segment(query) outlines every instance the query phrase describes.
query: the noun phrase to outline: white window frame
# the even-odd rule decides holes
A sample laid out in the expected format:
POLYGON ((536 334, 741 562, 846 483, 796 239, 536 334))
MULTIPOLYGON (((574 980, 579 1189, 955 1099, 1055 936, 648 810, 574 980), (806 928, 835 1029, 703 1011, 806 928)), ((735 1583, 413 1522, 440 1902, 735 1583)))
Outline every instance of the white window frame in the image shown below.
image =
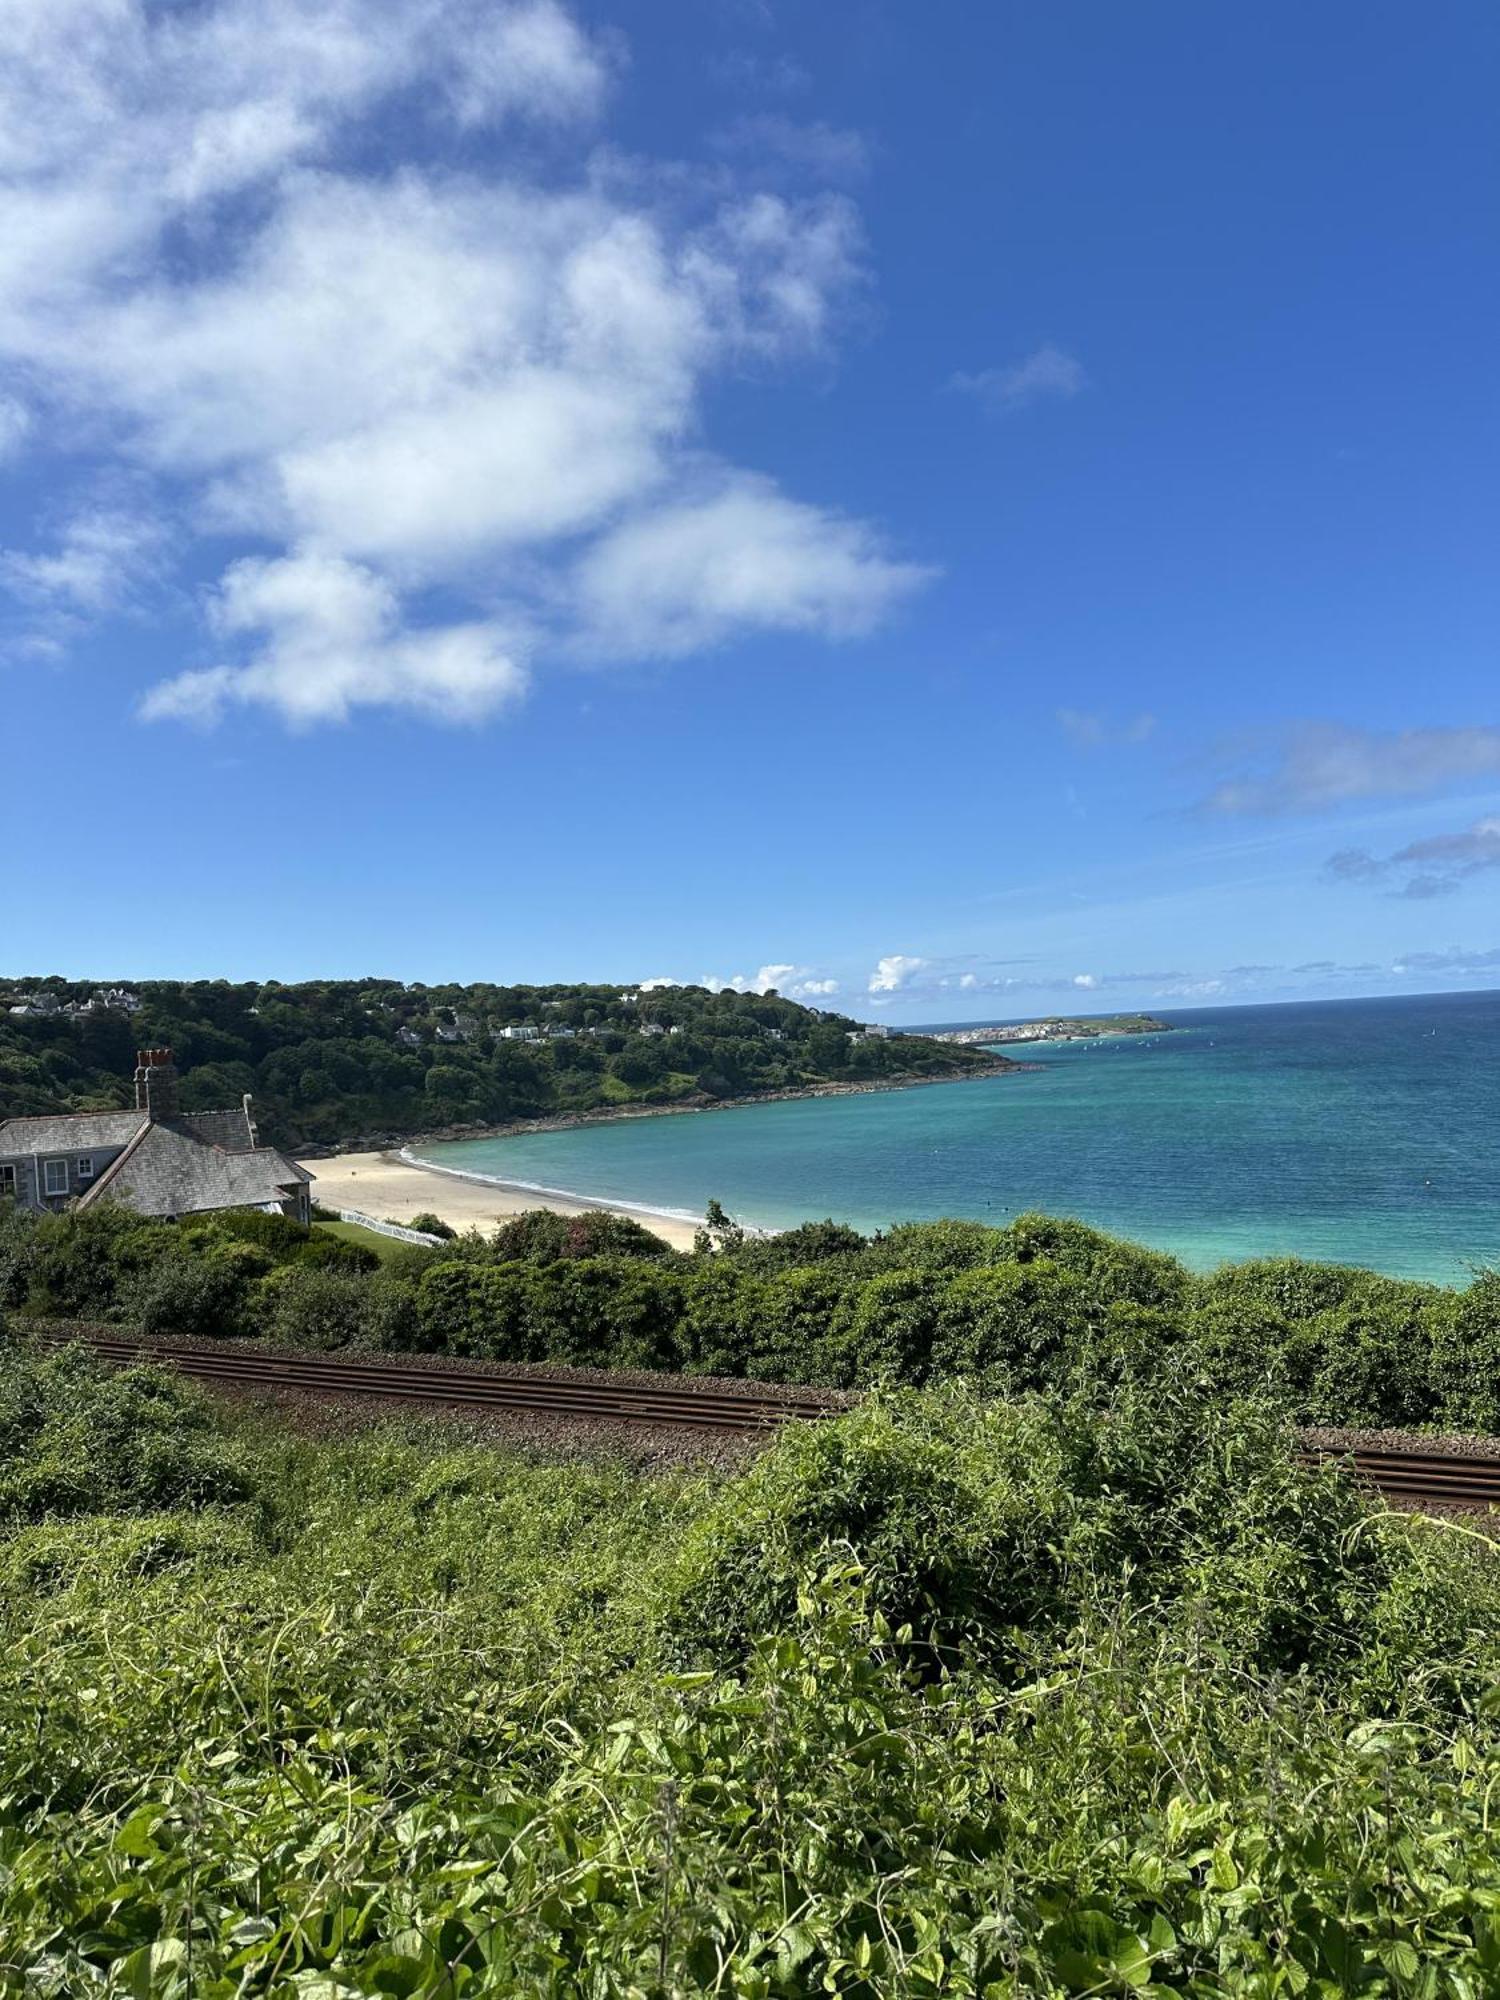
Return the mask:
POLYGON ((2 1163, 0 1167, 0 1198, 16 1198, 19 1193, 19 1170, 13 1163, 2 1163))
POLYGON ((94 1163, 92 1154, 86 1154, 77 1157, 76 1164, 77 1177, 80 1183, 91 1181, 94 1177, 94 1163))
POLYGON ((68 1195, 69 1190, 68 1167, 66 1159, 47 1159, 42 1162, 43 1183, 42 1192, 45 1199, 68 1195), (62 1186, 53 1185, 54 1173, 60 1169, 62 1180, 62 1186))

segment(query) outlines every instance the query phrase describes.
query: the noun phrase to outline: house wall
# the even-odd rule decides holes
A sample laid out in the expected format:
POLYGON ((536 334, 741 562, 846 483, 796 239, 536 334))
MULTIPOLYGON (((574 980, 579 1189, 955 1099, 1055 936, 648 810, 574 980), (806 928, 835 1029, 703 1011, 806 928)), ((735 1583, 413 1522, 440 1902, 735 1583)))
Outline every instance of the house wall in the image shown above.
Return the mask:
MULTIPOLYGON (((20 1207, 46 1211, 60 1209, 67 1200, 85 1193, 124 1149, 116 1146, 61 1153, 54 1151, 34 1155, 0 1153, 0 1168, 12 1168, 15 1175, 15 1199, 20 1207), (50 1197, 44 1195, 46 1162, 60 1160, 66 1163, 68 1170, 67 1194, 50 1197), (93 1172, 86 1178, 79 1176, 79 1161, 85 1157, 92 1162, 93 1172)), ((0 1172, 0 1181, 8 1180, 8 1175, 0 1172)))

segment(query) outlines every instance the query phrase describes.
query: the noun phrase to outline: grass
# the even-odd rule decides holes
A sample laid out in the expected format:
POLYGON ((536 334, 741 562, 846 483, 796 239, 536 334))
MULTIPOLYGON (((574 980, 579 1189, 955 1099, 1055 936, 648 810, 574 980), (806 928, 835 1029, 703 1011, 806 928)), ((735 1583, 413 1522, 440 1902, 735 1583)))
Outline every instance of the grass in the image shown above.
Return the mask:
POLYGON ((313 1224, 315 1231, 357 1244, 371 1251, 384 1263, 390 1262, 407 1246, 398 1238, 391 1237, 358 1224, 342 1221, 318 1221, 313 1224))

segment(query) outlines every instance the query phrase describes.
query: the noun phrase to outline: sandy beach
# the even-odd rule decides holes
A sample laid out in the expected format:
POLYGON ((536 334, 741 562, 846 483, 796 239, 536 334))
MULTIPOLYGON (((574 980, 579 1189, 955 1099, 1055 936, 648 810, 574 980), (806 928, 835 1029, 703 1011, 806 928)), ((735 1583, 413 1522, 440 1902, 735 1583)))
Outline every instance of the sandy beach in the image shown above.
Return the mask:
MULTIPOLYGON (((603 1208, 622 1215, 630 1212, 605 1204, 509 1189, 411 1163, 390 1152, 364 1152, 305 1161, 306 1169, 315 1175, 313 1198, 331 1208, 357 1210, 378 1219, 404 1223, 419 1211, 433 1212, 461 1232, 477 1225, 482 1231, 524 1211, 541 1208, 574 1216, 603 1208)), ((692 1248, 694 1225, 685 1221, 644 1214, 631 1216, 678 1249, 692 1248)))

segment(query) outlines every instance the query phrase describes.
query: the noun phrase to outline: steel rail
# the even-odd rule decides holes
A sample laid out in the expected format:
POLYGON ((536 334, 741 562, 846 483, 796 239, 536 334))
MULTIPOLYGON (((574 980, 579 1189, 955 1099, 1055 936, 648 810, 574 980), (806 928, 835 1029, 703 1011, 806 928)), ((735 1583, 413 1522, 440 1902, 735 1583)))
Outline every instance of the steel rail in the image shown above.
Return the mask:
MULTIPOLYGON (((598 1419, 739 1433, 760 1431, 791 1419, 817 1420, 836 1414, 845 1403, 782 1385, 748 1385, 734 1392, 679 1376, 664 1376, 660 1384, 538 1372, 511 1376, 458 1366, 428 1367, 393 1358, 328 1356, 159 1341, 103 1329, 39 1328, 34 1338, 56 1347, 80 1340, 116 1366, 150 1361, 193 1377, 230 1386, 384 1398, 474 1409, 527 1411, 566 1420, 598 1419)), ((1410 1445, 1344 1447, 1303 1437, 1298 1455, 1306 1465, 1335 1461, 1391 1502, 1479 1511, 1500 1507, 1500 1459, 1410 1445)))
POLYGON ((1308 1463, 1333 1462, 1347 1465, 1359 1483, 1372 1487, 1393 1503, 1404 1501, 1477 1511, 1500 1506, 1500 1458, 1471 1456, 1433 1448, 1361 1445, 1348 1448, 1321 1444, 1303 1447, 1302 1457, 1308 1463))
POLYGON ((748 1388, 743 1392, 682 1386, 684 1377, 666 1377, 661 1387, 630 1381, 609 1382, 546 1373, 524 1376, 490 1374, 478 1369, 432 1368, 402 1362, 210 1348, 72 1329, 39 1335, 46 1344, 62 1345, 81 1340, 103 1359, 119 1365, 151 1362, 197 1378, 229 1385, 433 1402, 453 1407, 524 1410, 574 1419, 597 1418, 738 1432, 759 1430, 793 1418, 822 1418, 834 1413, 840 1405, 790 1388, 748 1388))

